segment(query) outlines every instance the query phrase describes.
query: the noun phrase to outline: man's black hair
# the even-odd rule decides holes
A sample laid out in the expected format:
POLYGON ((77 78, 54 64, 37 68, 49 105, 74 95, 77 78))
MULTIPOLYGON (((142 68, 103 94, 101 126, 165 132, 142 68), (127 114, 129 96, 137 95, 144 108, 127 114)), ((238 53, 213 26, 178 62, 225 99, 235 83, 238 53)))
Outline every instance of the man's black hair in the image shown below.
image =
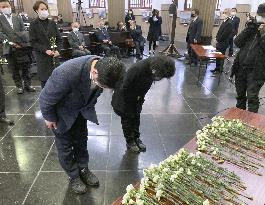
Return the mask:
POLYGON ((237 13, 237 8, 233 7, 235 8, 233 8, 230 10, 235 10, 237 13))
POLYGON ((162 78, 170 78, 173 76, 174 76, 176 68, 175 67, 175 62, 171 57, 163 56, 154 56, 156 57, 152 57, 148 60, 150 60, 150 67, 153 73, 155 73, 154 72, 162 78))
POLYGON ((0 0, 0 4, 2 2, 8 2, 10 5, 10 1, 8 0, 0 0))
POLYGON ((123 79, 123 78, 125 71, 125 67, 123 63, 119 60, 117 58, 111 57, 107 57, 105 58, 99 59, 95 67, 97 69, 98 73, 98 82, 102 85, 112 89, 114 89, 116 85, 116 83, 123 79))

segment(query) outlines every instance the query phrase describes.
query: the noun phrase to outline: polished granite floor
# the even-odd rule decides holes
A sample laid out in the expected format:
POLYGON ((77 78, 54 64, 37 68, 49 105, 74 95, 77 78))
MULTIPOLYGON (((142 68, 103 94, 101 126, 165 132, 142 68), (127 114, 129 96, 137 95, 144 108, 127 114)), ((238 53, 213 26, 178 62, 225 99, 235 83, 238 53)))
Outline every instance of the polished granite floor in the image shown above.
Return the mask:
MULTIPOLYGON (((101 184, 99 188, 89 188, 88 193, 81 196, 74 195, 69 189, 67 177, 58 164, 57 153, 51 131, 45 127, 43 120, 39 115, 38 99, 40 88, 38 81, 34 79, 33 84, 39 92, 33 93, 27 93, 17 96, 9 72, 5 69, 4 81, 6 93, 6 111, 9 117, 15 120, 16 124, 12 127, 0 125, 0 205, 22 204, 29 205, 52 205, 56 204, 73 205, 110 205, 116 198, 124 193, 127 185, 136 182, 143 176, 142 171, 152 163, 158 163, 163 160, 169 155, 174 153, 192 138, 197 130, 209 122, 210 118, 225 109, 235 105, 235 88, 227 79, 226 75, 222 75, 220 85, 217 84, 218 79, 212 76, 209 70, 214 68, 214 64, 209 65, 208 71, 202 71, 201 80, 197 82, 198 68, 186 66, 182 60, 176 60, 176 75, 170 80, 163 80, 154 84, 148 93, 141 117, 141 128, 142 138, 147 146, 147 152, 138 155, 127 153, 120 123, 120 119, 114 114, 110 105, 111 92, 106 90, 99 99, 96 108, 100 122, 99 126, 89 123, 88 149, 90 154, 89 168, 93 170, 99 178, 101 184)), ((134 58, 124 60, 127 66, 135 62, 134 58)), ((179 44, 180 50, 183 54, 183 44, 179 44)), ((265 114, 265 109, 261 107, 260 112, 265 114)), ((227 70, 231 63, 227 61, 227 70)), ((262 89, 261 98, 265 93, 262 89)))

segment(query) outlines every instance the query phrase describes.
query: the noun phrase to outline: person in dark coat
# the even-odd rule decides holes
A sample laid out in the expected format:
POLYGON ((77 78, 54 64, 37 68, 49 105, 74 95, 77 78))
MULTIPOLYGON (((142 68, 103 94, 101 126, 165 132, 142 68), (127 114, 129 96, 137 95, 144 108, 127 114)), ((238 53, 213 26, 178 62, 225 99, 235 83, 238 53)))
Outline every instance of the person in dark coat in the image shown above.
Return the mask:
POLYGON ((12 76, 15 83, 18 94, 23 94, 24 90, 28 92, 34 92, 35 90, 31 85, 31 78, 29 68, 30 70, 31 59, 30 57, 31 53, 31 49, 29 43, 28 34, 25 30, 24 24, 22 20, 19 16, 12 14, 10 2, 7 0, 0 0, 0 8, 2 13, 0 16, 0 40, 3 44, 3 54, 8 62, 8 67, 12 72, 12 76), (22 70, 22 75, 20 74, 20 70, 22 70), (24 87, 22 86, 24 81, 24 87))
POLYGON ((70 178, 70 185, 73 191, 78 194, 84 194, 87 190, 85 185, 92 186, 99 186, 99 179, 88 169, 88 165, 89 157, 87 147, 87 120, 92 122, 98 124, 97 116, 95 110, 95 106, 97 99, 105 88, 113 89, 118 81, 120 81, 125 71, 124 66, 117 58, 101 58, 97 56, 93 56, 87 55, 67 61, 55 69, 48 80, 40 95, 40 108, 47 127, 52 129, 55 136, 55 144, 57 148, 59 161, 62 167, 70 178))
POLYGON ((259 5, 256 18, 257 22, 251 21, 247 23, 247 27, 235 38, 234 42, 236 46, 240 48, 232 67, 231 78, 235 75, 235 83, 237 95, 237 102, 236 107, 245 110, 248 106, 248 111, 257 113, 259 108, 259 92, 264 84, 265 78, 265 62, 264 58, 265 54, 265 4, 259 5))
POLYGON ((127 30, 131 29, 130 28, 130 25, 131 21, 135 21, 135 17, 133 13, 133 10, 131 9, 129 9, 128 12, 125 17, 125 22, 127 30))
POLYGON ((231 11, 231 15, 230 17, 232 21, 232 27, 233 27, 232 31, 232 35, 230 39, 229 40, 229 56, 231 57, 233 55, 233 51, 234 37, 238 34, 238 30, 240 22, 240 18, 236 16, 237 12, 237 9, 236 8, 232 8, 231 11))
POLYGON ((161 30, 162 18, 163 17, 159 16, 159 11, 155 9, 152 12, 152 17, 149 18, 148 21, 150 25, 149 28, 147 39, 149 42, 149 53, 154 55, 157 44, 156 46, 156 41, 158 41, 160 36, 161 36, 161 30), (152 43, 153 45, 153 51, 151 50, 152 48, 152 43))
POLYGON ((127 31, 126 27, 122 21, 119 21, 117 24, 116 32, 117 31, 122 32, 127 31))
POLYGON ((110 38, 109 32, 105 29, 103 20, 99 24, 99 29, 98 27, 95 33, 96 36, 98 41, 101 43, 101 48, 104 52, 107 58, 108 57, 115 55, 120 59, 121 59, 121 55, 119 47, 112 44, 112 42, 110 38))
POLYGON ((162 56, 155 56, 138 62, 132 65, 128 70, 122 82, 120 82, 114 90, 111 103, 115 113, 121 117, 121 121, 122 127, 128 150, 137 153, 146 151, 146 147, 143 143, 140 138, 139 125, 140 127, 140 115, 144 101, 145 96, 154 81, 158 81, 164 78, 169 78, 173 76, 175 72, 175 62, 170 57, 162 56))
POLYGON ((193 9, 191 15, 192 20, 188 29, 186 39, 188 51, 189 56, 190 64, 194 63, 196 66, 198 63, 197 55, 194 52, 191 47, 191 44, 199 44, 201 40, 202 29, 203 27, 203 22, 201 18, 199 18, 199 10, 197 9, 193 9))
MULTIPOLYGON (((223 14, 224 20, 219 29, 216 38, 216 47, 217 51, 219 51, 223 54, 225 55, 225 53, 229 45, 229 39, 231 38, 233 30, 232 29, 232 22, 230 18, 230 11, 229 9, 225 9, 223 12, 223 14)), ((223 71, 223 66, 224 60, 220 59, 216 59, 216 68, 213 70, 210 71, 214 74, 218 74, 223 71)))
POLYGON ((134 42, 136 51, 136 58, 140 60, 143 58, 143 54, 145 43, 145 39, 142 35, 142 31, 141 26, 138 25, 137 26, 135 21, 131 21, 131 25, 129 31, 132 38, 134 42))
POLYGON ((72 54, 73 57, 78 57, 86 55, 90 55, 91 53, 90 51, 85 48, 85 44, 84 35, 80 32, 79 31, 80 24, 77 22, 73 22, 72 25, 72 30, 69 34, 68 32, 68 41, 72 49, 73 49, 72 54))
POLYGON ((29 31, 30 38, 31 44, 35 53, 37 68, 37 72, 39 79, 41 82, 41 87, 43 88, 55 67, 60 64, 58 58, 60 54, 59 52, 61 48, 62 39, 56 23, 48 19, 49 14, 48 10, 48 6, 45 2, 41 1, 36 1, 33 7, 34 11, 38 14, 38 17, 30 24, 29 31))

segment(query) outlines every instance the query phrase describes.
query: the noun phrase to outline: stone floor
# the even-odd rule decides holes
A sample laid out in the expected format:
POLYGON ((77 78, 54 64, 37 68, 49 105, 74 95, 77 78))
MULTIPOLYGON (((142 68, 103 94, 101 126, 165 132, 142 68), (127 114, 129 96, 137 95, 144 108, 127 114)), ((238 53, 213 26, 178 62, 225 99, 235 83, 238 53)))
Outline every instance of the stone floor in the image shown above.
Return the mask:
MULTIPOLYGON (((38 98, 40 91, 39 83, 36 79, 32 82, 38 92, 34 93, 27 93, 17 96, 10 73, 5 69, 4 81, 6 92, 6 111, 9 117, 17 123, 12 127, 0 125, 0 205, 22 204, 29 205, 50 205, 54 204, 77 205, 110 205, 116 198, 124 193, 127 185, 136 182, 143 176, 142 171, 152 163, 158 163, 180 148, 192 138, 197 130, 209 122, 210 118, 226 109, 235 105, 235 89, 224 74, 218 87, 218 79, 212 76, 209 70, 216 65, 210 64, 207 71, 203 70, 200 81, 197 81, 198 68, 186 66, 182 60, 176 60, 176 75, 170 80, 163 80, 154 84, 148 93, 146 99, 141 117, 141 128, 142 138, 147 146, 147 152, 139 155, 127 153, 121 127, 120 120, 113 112, 110 103, 112 93, 108 90, 104 91, 97 103, 96 108, 99 118, 100 126, 88 123, 89 134, 88 139, 88 148, 90 155, 89 168, 93 170, 99 178, 101 185, 98 189, 90 188, 87 194, 80 196, 75 195, 69 190, 67 177, 60 167, 57 158, 57 153, 54 143, 54 138, 50 130, 46 128, 43 121, 37 111, 39 111, 38 98)), ((128 66, 135 62, 135 58, 123 59, 128 66)), ((179 49, 183 53, 184 44, 178 44, 179 49)), ((261 107, 260 112, 265 114, 265 109, 261 107)), ((259 96, 264 97, 264 88, 259 96)), ((227 67, 232 63, 226 62, 227 67)))

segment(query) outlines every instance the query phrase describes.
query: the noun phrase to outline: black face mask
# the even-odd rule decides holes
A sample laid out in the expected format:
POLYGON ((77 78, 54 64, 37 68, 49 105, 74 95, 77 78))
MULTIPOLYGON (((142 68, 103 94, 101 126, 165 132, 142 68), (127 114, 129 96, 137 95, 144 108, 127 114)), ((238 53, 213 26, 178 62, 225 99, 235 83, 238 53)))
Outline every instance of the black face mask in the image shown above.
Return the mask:
POLYGON ((195 16, 195 14, 191 14, 191 17, 194 18, 195 16))

